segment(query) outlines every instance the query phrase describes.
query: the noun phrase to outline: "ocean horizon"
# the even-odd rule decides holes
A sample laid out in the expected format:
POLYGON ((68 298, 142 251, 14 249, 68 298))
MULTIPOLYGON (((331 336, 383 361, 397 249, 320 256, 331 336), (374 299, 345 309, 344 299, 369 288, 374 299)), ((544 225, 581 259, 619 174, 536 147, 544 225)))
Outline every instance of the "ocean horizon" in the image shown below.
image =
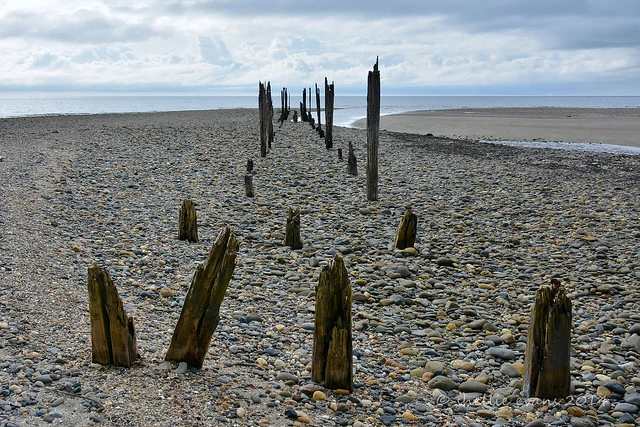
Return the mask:
MULTIPOLYGON (((258 108, 258 97, 249 95, 231 96, 167 95, 130 95, 59 93, 23 93, 17 92, 0 94, 0 118, 61 115, 76 115, 122 113, 134 113, 245 108, 258 108)), ((530 107, 612 108, 640 108, 640 96, 464 96, 382 95, 381 100, 381 114, 386 115, 413 111, 467 108, 530 107)), ((354 122, 366 116, 366 96, 335 96, 334 125, 351 127, 354 122)), ((290 95, 290 106, 297 109, 302 99, 301 95, 290 95)), ((273 93, 274 110, 280 109, 280 93, 273 93)), ((321 97, 321 107, 325 98, 321 97)), ((315 98, 313 110, 315 116, 315 98)))

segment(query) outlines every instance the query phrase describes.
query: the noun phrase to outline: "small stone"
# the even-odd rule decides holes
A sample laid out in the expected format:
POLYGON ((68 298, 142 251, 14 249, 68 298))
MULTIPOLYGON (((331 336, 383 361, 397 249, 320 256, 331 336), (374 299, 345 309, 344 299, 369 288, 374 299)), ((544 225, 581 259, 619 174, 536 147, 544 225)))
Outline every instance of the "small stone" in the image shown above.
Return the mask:
POLYGON ((188 370, 188 366, 186 362, 180 362, 175 370, 176 373, 179 374, 185 374, 188 370))
POLYGON ((504 406, 500 408, 495 412, 496 417, 505 418, 503 419, 509 420, 513 418, 513 412, 510 407, 504 406))
POLYGON ((475 392, 480 393, 484 393, 488 390, 488 385, 484 383, 478 381, 472 380, 467 380, 459 385, 458 389, 462 392, 466 392, 473 393, 475 392))
POLYGON ((429 387, 433 389, 438 389, 446 391, 454 390, 458 388, 458 384, 450 378, 440 375, 434 377, 430 380, 428 382, 429 387))
POLYGON ((417 421, 419 418, 415 415, 408 411, 405 411, 401 417, 409 421, 417 421))
POLYGON ((624 402, 618 402, 614 408, 614 411, 619 411, 621 412, 634 414, 638 412, 639 407, 635 405, 630 403, 624 402))
POLYGON ((236 416, 239 418, 243 418, 246 414, 246 409, 242 407, 240 407, 236 409, 236 416))
POLYGON ((170 288, 163 287, 165 288, 161 288, 159 292, 162 297, 171 297, 174 295, 174 291, 170 288))
POLYGON ((486 354, 490 356, 498 358, 507 360, 511 360, 515 358, 515 352, 512 350, 507 348, 501 347, 491 347, 486 350, 486 354))
POLYGON ((323 401, 327 399, 327 397, 325 393, 319 390, 318 390, 313 393, 312 399, 316 401, 323 401))
POLYGON ((280 380, 285 382, 286 383, 298 383, 299 379, 296 375, 286 372, 281 372, 276 376, 277 380, 280 380))

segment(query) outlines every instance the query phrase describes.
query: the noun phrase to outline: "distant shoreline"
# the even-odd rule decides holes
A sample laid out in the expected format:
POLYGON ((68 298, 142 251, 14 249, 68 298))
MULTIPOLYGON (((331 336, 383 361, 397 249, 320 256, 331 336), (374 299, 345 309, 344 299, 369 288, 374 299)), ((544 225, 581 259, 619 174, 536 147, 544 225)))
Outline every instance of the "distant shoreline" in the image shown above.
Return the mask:
MULTIPOLYGON (((380 129, 390 131, 419 134, 431 133, 432 135, 475 140, 548 141, 599 143, 640 147, 640 108, 580 108, 546 107, 522 108, 466 108, 446 110, 417 111, 381 116, 380 129)), ((353 126, 360 128, 366 127, 366 118, 354 121, 353 126)))

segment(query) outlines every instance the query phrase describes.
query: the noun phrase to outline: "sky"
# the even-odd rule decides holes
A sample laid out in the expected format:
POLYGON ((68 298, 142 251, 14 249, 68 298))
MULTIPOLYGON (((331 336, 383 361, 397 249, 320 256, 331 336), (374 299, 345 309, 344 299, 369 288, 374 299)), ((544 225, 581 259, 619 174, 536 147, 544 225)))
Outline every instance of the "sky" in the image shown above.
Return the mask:
POLYGON ((382 94, 432 95, 640 95, 640 0, 324 0, 319 2, 251 0, 113 0, 0 0, 0 91, 146 92, 151 93, 218 95, 256 94, 259 81, 271 81, 274 87, 288 87, 290 91, 324 82, 325 77, 335 82, 337 96, 366 93, 367 74, 379 56, 382 94))

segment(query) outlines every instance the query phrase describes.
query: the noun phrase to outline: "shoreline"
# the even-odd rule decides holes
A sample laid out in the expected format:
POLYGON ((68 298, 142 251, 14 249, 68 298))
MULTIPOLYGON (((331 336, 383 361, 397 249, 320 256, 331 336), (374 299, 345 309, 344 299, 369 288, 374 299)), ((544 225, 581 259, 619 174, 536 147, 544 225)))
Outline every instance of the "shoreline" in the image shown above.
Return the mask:
MULTIPOLYGON (((578 143, 599 143, 613 145, 640 147, 640 108, 611 108, 516 107, 512 108, 477 108, 445 110, 425 110, 380 116, 380 129, 388 131, 440 136, 463 139, 494 141, 539 141, 578 143)), ((366 118, 352 123, 355 128, 366 128, 366 118)))

